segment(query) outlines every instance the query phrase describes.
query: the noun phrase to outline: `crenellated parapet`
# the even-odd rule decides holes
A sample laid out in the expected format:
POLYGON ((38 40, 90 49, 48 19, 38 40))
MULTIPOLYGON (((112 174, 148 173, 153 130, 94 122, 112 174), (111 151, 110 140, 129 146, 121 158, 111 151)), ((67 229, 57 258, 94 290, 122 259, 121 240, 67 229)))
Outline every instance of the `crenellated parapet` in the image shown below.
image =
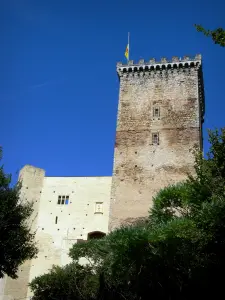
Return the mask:
POLYGON ((128 61, 127 65, 122 63, 123 62, 118 62, 117 65, 117 72, 119 77, 123 77, 125 75, 137 73, 134 75, 139 75, 137 74, 144 75, 146 72, 147 74, 153 71, 167 71, 172 70, 170 71, 176 70, 178 71, 182 69, 183 70, 201 66, 201 55, 199 54, 194 57, 186 56, 182 58, 176 57, 177 56, 172 57, 172 60, 168 60, 168 59, 163 57, 160 61, 157 61, 153 58, 148 61, 146 61, 142 59, 137 63, 136 63, 132 60, 128 61))
POLYGON ((199 54, 194 57, 189 56, 185 56, 181 58, 175 56, 170 60, 164 57, 160 61, 156 61, 154 57, 148 61, 141 59, 136 64, 133 60, 129 60, 127 64, 124 64, 120 62, 117 63, 117 71, 119 78, 134 78, 153 77, 157 76, 164 77, 170 74, 176 74, 186 72, 184 73, 188 74, 194 71, 198 71, 198 89, 200 105, 201 105, 202 117, 203 118, 205 110, 204 89, 202 70, 202 58, 200 54, 199 54))

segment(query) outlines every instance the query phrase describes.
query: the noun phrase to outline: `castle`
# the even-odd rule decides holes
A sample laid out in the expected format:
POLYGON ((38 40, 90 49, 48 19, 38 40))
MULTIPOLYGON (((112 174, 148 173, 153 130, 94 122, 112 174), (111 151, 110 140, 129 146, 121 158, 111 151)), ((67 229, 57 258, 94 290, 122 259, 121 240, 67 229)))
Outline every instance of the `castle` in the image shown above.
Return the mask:
POLYGON ((195 146, 202 148, 202 126, 204 115, 204 93, 201 56, 197 55, 193 58, 185 56, 182 60, 174 56, 170 62, 163 58, 157 63, 153 58, 149 61, 140 60, 137 64, 130 60, 125 66, 121 63, 117 63, 117 72, 120 82, 118 113, 112 177, 51 177, 45 176, 45 170, 28 165, 21 170, 19 177, 22 181, 21 197, 26 201, 34 201, 34 214, 31 225, 32 230, 36 230, 36 239, 39 249, 38 257, 21 266, 18 273, 19 277, 16 281, 6 277, 1 281, 0 290, 0 300, 30 299, 31 293, 27 285, 34 277, 46 273, 54 264, 63 266, 71 261, 67 254, 73 244, 95 237, 101 237, 121 225, 132 223, 136 218, 147 216, 152 203, 152 198, 160 188, 185 179, 188 172, 193 172, 193 166, 194 160, 192 151, 195 146))

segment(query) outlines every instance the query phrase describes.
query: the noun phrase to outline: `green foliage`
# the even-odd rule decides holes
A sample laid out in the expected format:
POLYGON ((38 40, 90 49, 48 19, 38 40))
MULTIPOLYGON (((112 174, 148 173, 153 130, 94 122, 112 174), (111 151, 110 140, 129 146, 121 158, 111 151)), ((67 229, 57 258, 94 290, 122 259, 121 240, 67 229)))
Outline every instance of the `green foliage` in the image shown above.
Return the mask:
MULTIPOLYGON (((202 298, 205 293, 214 294, 223 292, 223 278, 222 273, 225 267, 225 141, 225 129, 208 132, 211 146, 207 159, 203 157, 202 153, 196 153, 195 176, 190 175, 186 181, 166 188, 160 191, 154 199, 154 204, 147 221, 139 222, 130 226, 119 228, 100 240, 91 240, 86 243, 75 244, 70 251, 70 255, 76 265, 82 256, 89 260, 89 269, 81 269, 87 275, 84 280, 77 270, 73 270, 74 278, 80 279, 79 288, 90 278, 97 284, 91 286, 91 295, 88 290, 83 299, 108 299, 147 300, 151 295, 151 299, 180 300, 190 299, 197 296, 202 298)), ((72 295, 68 285, 63 285, 61 292, 56 292, 57 281, 63 276, 60 272, 70 272, 65 268, 59 268, 58 275, 49 274, 48 280, 42 276, 35 280, 41 282, 39 289, 35 285, 31 285, 37 299, 79 299, 77 287, 72 295), (57 297, 41 298, 41 293, 50 289, 57 297)), ((75 286, 72 281, 71 286, 75 286)))
POLYGON ((180 183, 180 184, 168 186, 162 190, 160 190, 156 197, 153 200, 154 205, 150 213, 150 222, 153 223, 157 224, 161 222, 165 222, 177 218, 182 215, 183 216, 188 215, 189 212, 188 207, 189 209, 188 202, 188 184, 184 183, 180 183))
POLYGON ((107 250, 106 249, 106 237, 102 238, 104 239, 98 240, 96 239, 90 240, 86 243, 81 243, 77 244, 76 243, 74 247, 70 249, 70 253, 69 254, 70 256, 73 260, 74 261, 78 262, 81 257, 84 257, 90 261, 88 262, 94 265, 99 265, 104 258, 107 250))
MULTIPOLYGON (((0 168, 0 240, 0 278, 6 274, 13 278, 17 277, 16 273, 20 265, 26 260, 33 258, 37 254, 37 249, 34 243, 34 235, 30 231, 26 223, 26 222, 32 213, 32 205, 21 201, 19 196, 21 185, 19 184, 13 187, 10 187, 11 180, 11 176, 4 173, 3 165, 0 168)), ((2 156, 2 151, 0 148, 0 160, 2 156)))
MULTIPOLYGON (((219 291, 221 288, 221 278, 220 274, 225 265, 224 253, 225 249, 225 168, 225 129, 209 131, 209 139, 211 146, 206 160, 201 153, 196 155, 196 162, 195 166, 196 176, 189 176, 188 180, 183 183, 176 186, 169 187, 159 192, 154 201, 154 206, 150 213, 150 223, 157 224, 161 222, 167 227, 171 219, 179 221, 183 218, 192 222, 195 226, 195 231, 192 227, 191 232, 196 234, 196 239, 193 244, 198 248, 194 256, 188 264, 191 271, 191 275, 186 283, 190 292, 192 287, 198 285, 199 290, 212 292, 213 289, 219 291)), ((187 251, 186 263, 191 255, 187 251)), ((183 230, 186 235, 188 231, 187 228, 183 230)), ((175 248, 177 249, 183 245, 181 244, 175 248)))
POLYGON ((194 24, 197 30, 197 31, 202 32, 205 36, 210 37, 211 37, 215 44, 219 44, 220 46, 225 47, 225 30, 223 28, 219 28, 214 30, 213 31, 204 29, 201 25, 194 24))
POLYGON ((76 263, 72 263, 62 268, 54 265, 52 269, 49 274, 45 274, 34 279, 30 285, 31 289, 35 291, 35 294, 32 300, 47 300, 51 299, 60 300, 83 300, 87 299, 89 300, 96 299, 96 292, 98 289, 98 278, 93 273, 92 269, 88 266, 84 267, 76 263))

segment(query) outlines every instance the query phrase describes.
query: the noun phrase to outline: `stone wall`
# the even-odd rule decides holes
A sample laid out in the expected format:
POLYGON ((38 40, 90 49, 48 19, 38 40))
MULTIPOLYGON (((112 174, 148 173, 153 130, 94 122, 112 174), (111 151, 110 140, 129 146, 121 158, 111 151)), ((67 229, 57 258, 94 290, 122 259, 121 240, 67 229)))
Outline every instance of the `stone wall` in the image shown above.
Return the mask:
POLYGON ((68 254, 71 247, 79 240, 87 240, 88 233, 98 231, 106 234, 108 231, 108 225, 110 194, 111 186, 111 177, 44 177, 45 171, 31 166, 25 166, 20 173, 20 178, 23 184, 21 192, 21 198, 25 201, 34 201, 34 213, 30 221, 30 225, 36 233, 36 240, 39 251, 37 258, 27 262, 21 266, 18 273, 19 277, 16 281, 8 278, 0 282, 0 292, 5 295, 0 295, 0 300, 11 300, 24 299, 33 295, 28 287, 28 283, 37 276, 41 275, 47 272, 52 268, 53 264, 63 266, 70 262, 68 254), (69 196, 67 203, 62 204, 58 204, 59 196, 69 196))
MULTIPOLYGON (((108 225, 109 207, 111 183, 111 177, 45 177, 42 192, 38 217, 36 238, 38 243, 39 250, 38 257, 32 260, 29 281, 36 277, 49 271, 53 265, 63 266, 71 261, 68 255, 70 248, 79 240, 87 240, 88 233, 95 231, 106 233, 108 232, 108 225), (69 196, 68 204, 58 204, 58 196, 69 196), (101 208, 98 213, 96 203, 101 203, 101 208)), ((31 292, 28 290, 28 296, 31 296, 31 292)))
POLYGON ((132 222, 138 217, 147 216, 152 203, 152 198, 161 188, 184 179, 188 172, 193 172, 193 156, 192 151, 195 146, 201 147, 202 142, 201 129, 204 110, 204 104, 200 56, 190 61, 185 58, 182 62, 175 58, 171 64, 163 60, 157 65, 154 60, 147 64, 143 61, 135 65, 132 61, 127 65, 118 64, 117 69, 120 80, 119 102, 115 146, 109 224, 109 229, 112 230, 120 225, 132 222), (158 139, 158 143, 153 143, 154 138, 158 139))

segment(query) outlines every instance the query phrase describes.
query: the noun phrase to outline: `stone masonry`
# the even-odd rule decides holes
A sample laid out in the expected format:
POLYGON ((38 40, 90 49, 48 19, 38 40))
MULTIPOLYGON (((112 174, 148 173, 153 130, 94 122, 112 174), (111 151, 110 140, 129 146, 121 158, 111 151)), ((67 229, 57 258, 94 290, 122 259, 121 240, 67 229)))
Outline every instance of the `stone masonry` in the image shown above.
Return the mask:
POLYGON ((188 173, 192 173, 194 161, 192 151, 195 146, 202 148, 202 127, 204 112, 204 103, 201 56, 198 55, 194 58, 185 57, 181 60, 174 56, 171 63, 164 58, 158 63, 153 59, 148 62, 142 60, 137 64, 130 60, 127 65, 117 64, 117 71, 120 81, 119 102, 115 146, 109 222, 109 231, 121 225, 131 223, 138 217, 146 217, 152 204, 152 197, 162 188, 170 184, 181 181, 186 177, 188 173))
POLYGON ((69 251, 73 244, 87 240, 91 233, 95 233, 108 234, 108 222, 111 182, 111 176, 93 177, 47 177, 44 170, 28 165, 26 165, 20 172, 19 178, 22 180, 21 200, 26 201, 32 201, 34 204, 34 212, 30 224, 32 230, 36 232, 35 237, 39 251, 37 257, 30 261, 26 261, 19 269, 18 274, 18 279, 14 280, 8 277, 4 278, 0 283, 0 300, 10 300, 29 299, 33 295, 27 285, 34 278, 47 272, 55 265, 63 266, 67 264, 71 261, 68 255, 69 251), (68 197, 68 202, 59 203, 59 197, 68 197))

